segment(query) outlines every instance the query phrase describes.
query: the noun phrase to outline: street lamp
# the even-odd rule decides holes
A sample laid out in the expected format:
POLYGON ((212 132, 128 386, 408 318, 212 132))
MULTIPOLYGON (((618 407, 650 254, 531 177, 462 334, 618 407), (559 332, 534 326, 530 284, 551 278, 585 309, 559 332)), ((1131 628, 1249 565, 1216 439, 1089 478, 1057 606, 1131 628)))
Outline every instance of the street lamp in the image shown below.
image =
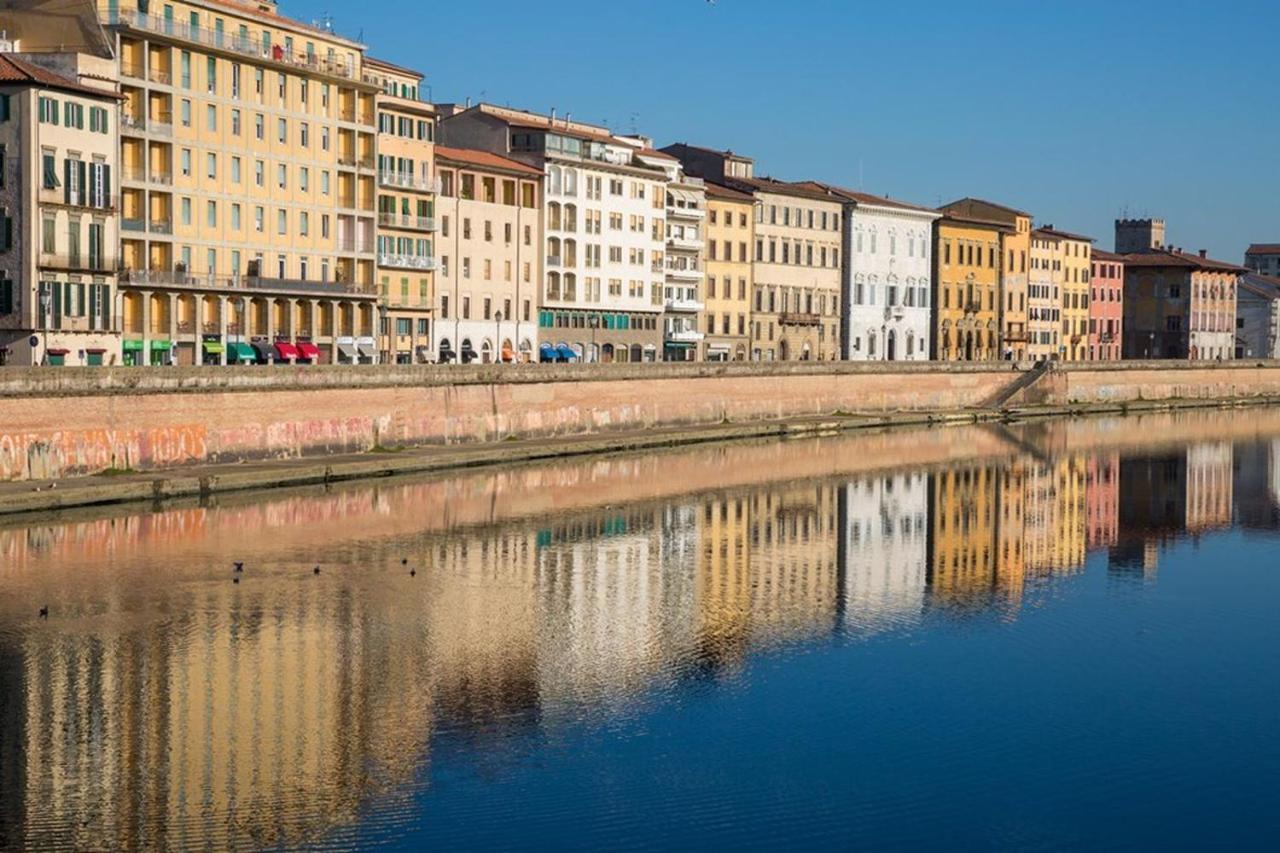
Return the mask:
POLYGON ((503 315, 500 310, 495 312, 494 316, 495 322, 495 331, 494 358, 495 362, 501 361, 501 340, 500 325, 503 319, 503 315))
POLYGON ((588 323, 592 331, 591 361, 595 362, 599 360, 596 342, 596 332, 600 323, 600 317, 596 314, 591 314, 588 319, 588 323))
POLYGON ((42 288, 39 294, 39 301, 41 316, 42 337, 45 351, 40 360, 37 364, 44 361, 47 356, 48 346, 47 346, 49 314, 49 309, 52 297, 48 288, 42 288))

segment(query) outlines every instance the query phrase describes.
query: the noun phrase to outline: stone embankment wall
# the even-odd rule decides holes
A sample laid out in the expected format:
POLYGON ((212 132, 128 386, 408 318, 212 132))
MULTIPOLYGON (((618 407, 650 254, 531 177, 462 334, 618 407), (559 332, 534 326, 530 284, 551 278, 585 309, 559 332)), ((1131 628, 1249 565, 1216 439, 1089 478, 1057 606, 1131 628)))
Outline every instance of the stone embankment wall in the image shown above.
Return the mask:
POLYGON ((1155 399, 1224 399, 1280 396, 1280 364, 1133 363, 1059 366, 1029 384, 1010 365, 866 364, 478 366, 444 368, 412 366, 261 368, 29 368, 0 370, 0 480, 56 478, 119 469, 152 470, 186 465, 365 451, 383 448, 560 436, 609 431, 803 417, 837 413, 944 412, 1039 405, 1091 405, 1155 399))

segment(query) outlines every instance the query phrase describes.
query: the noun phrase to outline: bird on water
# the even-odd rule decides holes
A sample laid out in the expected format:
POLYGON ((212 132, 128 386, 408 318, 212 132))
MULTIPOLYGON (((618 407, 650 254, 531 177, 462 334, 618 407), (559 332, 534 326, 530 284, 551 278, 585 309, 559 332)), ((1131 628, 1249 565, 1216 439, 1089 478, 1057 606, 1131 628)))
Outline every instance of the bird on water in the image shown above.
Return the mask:
POLYGON ((236 561, 233 563, 235 572, 239 573, 243 571, 243 567, 244 565, 243 561, 236 561))
POLYGON ((42 618, 47 619, 49 614, 49 610, 48 605, 45 605, 40 608, 39 613, 39 617, 42 618))
POLYGON ((318 576, 321 572, 320 566, 316 565, 313 570, 313 574, 318 576))

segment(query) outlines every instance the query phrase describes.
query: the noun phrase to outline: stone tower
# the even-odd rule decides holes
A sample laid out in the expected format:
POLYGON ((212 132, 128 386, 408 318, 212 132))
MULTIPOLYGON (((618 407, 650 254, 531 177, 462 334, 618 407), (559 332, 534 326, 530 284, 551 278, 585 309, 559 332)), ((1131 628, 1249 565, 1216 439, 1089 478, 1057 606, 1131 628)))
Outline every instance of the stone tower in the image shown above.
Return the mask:
POLYGON ((1165 223, 1163 219, 1117 219, 1115 223, 1115 253, 1122 254, 1145 252, 1165 245, 1165 223))

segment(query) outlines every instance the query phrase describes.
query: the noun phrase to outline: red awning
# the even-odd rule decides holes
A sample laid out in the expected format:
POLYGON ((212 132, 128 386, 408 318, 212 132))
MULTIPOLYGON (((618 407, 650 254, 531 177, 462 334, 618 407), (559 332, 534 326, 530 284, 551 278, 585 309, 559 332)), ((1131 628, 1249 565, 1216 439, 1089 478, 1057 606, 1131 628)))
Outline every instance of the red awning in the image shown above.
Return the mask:
POLYGON ((308 342, 298 342, 297 348, 302 357, 313 361, 318 362, 320 358, 320 350, 315 344, 308 342))
POLYGON ((64 356, 69 354, 69 350, 64 348, 46 348, 46 354, 51 355, 57 355, 64 356))
POLYGON ((283 359, 296 359, 298 356, 298 351, 293 343, 284 341, 274 343, 274 347, 279 357, 283 359))

